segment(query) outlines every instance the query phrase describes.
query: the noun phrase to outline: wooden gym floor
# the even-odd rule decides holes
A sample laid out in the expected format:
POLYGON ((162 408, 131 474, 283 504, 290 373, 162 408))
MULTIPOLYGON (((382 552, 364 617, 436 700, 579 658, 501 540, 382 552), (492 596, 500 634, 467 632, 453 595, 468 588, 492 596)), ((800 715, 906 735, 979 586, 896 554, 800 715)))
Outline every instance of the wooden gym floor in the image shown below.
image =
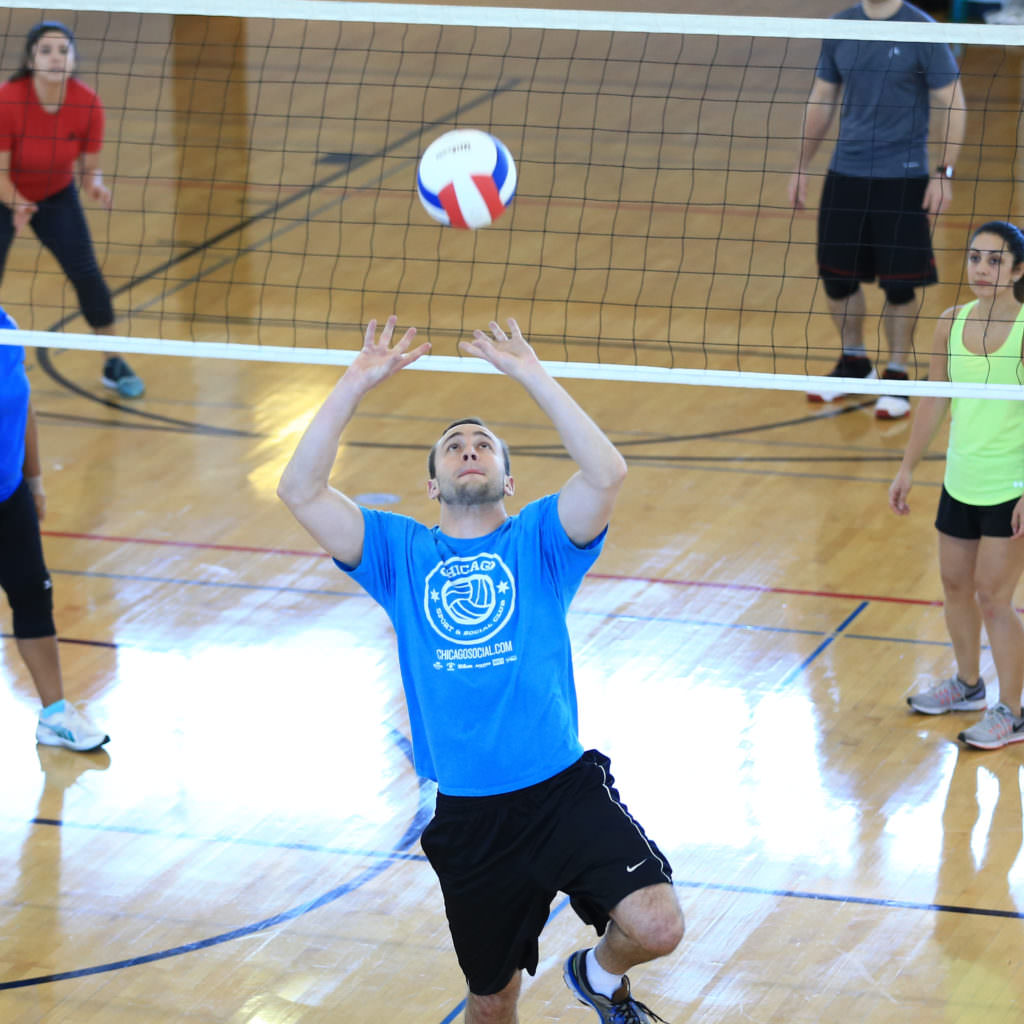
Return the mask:
MULTIPOLYGON (((412 773, 393 642, 386 616, 319 553, 273 495, 278 477, 306 420, 337 376, 334 368, 133 356, 149 390, 131 406, 111 402, 98 383, 98 354, 54 349, 28 353, 51 511, 44 526, 68 694, 111 732, 108 751, 85 755, 33 746, 36 699, 8 633, 0 647, 0 1021, 125 1024, 446 1023, 458 1019, 463 992, 435 882, 417 844, 434 793, 412 773)), ((920 470, 907 520, 891 516, 885 500, 910 424, 876 422, 866 399, 815 408, 793 393, 570 381, 570 389, 628 455, 631 469, 603 556, 571 609, 584 742, 610 753, 625 800, 672 859, 689 933, 676 955, 634 973, 635 991, 669 1021, 732 1024, 1018 1022, 1024 1014, 1021 747, 983 754, 957 748, 961 719, 912 717, 903 698, 950 669, 931 521, 942 475, 941 442, 920 470)), ((366 501, 430 520, 424 456, 444 422, 479 412, 511 443, 520 503, 559 487, 571 471, 553 431, 514 384, 492 376, 408 372, 370 396, 344 440, 335 483, 366 501)), ((591 938, 560 899, 542 939, 540 971, 525 987, 522 1022, 587 1022, 592 1013, 572 1003, 560 979, 561 960, 591 938)), ((938 233, 944 282, 927 296, 926 318, 953 301, 977 192, 964 185, 938 233)), ((33 280, 36 243, 20 239, 2 297, 27 327, 44 327, 46 297, 17 287, 33 280)), ((253 256, 226 284, 171 296, 183 320, 223 311, 234 286, 258 288, 265 270, 253 256)), ((111 261, 139 227, 89 212, 111 261)), ((1016 132, 1011 114, 971 120, 973 145, 1016 132)), ((118 309, 140 335, 155 297, 127 293, 118 309)), ((167 209, 189 201, 167 183, 167 209)), ((356 329, 336 344, 359 345, 356 329)))

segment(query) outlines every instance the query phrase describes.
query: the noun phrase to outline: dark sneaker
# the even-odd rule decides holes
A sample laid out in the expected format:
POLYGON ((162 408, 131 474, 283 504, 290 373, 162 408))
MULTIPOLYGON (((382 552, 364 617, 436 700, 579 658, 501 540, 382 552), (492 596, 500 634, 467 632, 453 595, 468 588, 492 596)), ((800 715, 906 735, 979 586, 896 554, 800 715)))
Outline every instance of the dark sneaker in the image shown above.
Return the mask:
POLYGON ((986 697, 985 684, 980 677, 974 686, 969 686, 957 676, 953 675, 926 692, 908 697, 907 702, 912 709, 921 713, 935 715, 943 714, 952 711, 964 711, 983 710, 986 706, 986 697))
MULTIPOLYGON (((877 374, 872 365, 870 359, 865 356, 853 356, 843 353, 834 367, 827 376, 842 378, 877 379, 877 374)), ((837 390, 825 390, 817 392, 807 392, 807 399, 812 402, 821 402, 828 403, 842 397, 847 393, 837 387, 837 390)))
POLYGON ((999 703, 987 711, 979 723, 961 732, 958 737, 963 743, 983 749, 997 749, 1012 743, 1024 741, 1024 718, 1017 718, 1007 705, 999 703))
MULTIPOLYGON (((911 408, 910 401, 907 396, 881 396, 876 402, 874 412, 876 418, 887 420, 899 419, 908 415, 911 408)), ((909 381, 907 372, 889 369, 885 369, 882 380, 888 380, 909 381)))
POLYGON ((668 1024, 663 1019, 647 1007, 631 997, 628 978, 623 978, 619 999, 610 999, 593 991, 586 980, 585 961, 588 950, 578 950, 568 958, 563 969, 564 981, 581 1003, 594 1009, 603 1024, 653 1024, 657 1022, 668 1024))
POLYGON ((117 391, 121 397, 134 398, 141 396, 145 389, 144 382, 133 371, 124 359, 119 356, 112 356, 105 361, 102 374, 102 382, 106 387, 117 391))

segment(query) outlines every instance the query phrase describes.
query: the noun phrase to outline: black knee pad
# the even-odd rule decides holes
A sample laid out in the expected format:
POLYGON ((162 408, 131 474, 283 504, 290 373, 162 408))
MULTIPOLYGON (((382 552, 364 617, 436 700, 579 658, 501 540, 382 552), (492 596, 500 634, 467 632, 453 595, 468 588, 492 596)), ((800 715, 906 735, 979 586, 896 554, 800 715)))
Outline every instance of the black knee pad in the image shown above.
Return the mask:
POLYGON ((887 304, 901 306, 913 303, 915 299, 915 291, 913 287, 909 287, 905 285, 885 285, 883 288, 886 298, 887 304))
POLYGON ((827 277, 823 277, 822 281, 827 297, 836 301, 845 299, 855 294, 860 289, 860 283, 857 279, 827 277))
POLYGON ((52 583, 48 573, 36 584, 24 584, 9 592, 7 596, 13 612, 13 630, 15 638, 32 639, 55 635, 56 631, 53 615, 52 583))

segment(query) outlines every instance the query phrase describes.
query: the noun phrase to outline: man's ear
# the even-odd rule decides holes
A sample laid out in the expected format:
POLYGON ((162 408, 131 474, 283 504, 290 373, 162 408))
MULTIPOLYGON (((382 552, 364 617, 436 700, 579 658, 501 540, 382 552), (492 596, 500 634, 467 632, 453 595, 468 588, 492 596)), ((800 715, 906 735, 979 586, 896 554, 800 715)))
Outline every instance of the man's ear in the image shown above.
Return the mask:
POLYGON ((437 500, 439 497, 439 487, 435 478, 427 481, 427 495, 430 500, 437 500))
POLYGON ((506 475, 504 478, 504 494, 509 497, 513 496, 515 492, 515 482, 513 476, 506 475))

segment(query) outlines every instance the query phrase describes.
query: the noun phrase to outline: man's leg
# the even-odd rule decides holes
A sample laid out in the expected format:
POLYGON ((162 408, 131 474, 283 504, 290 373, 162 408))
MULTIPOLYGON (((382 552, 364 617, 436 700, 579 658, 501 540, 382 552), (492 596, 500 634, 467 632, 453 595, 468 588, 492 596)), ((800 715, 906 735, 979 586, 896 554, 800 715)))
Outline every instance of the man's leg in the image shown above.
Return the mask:
POLYGON ((863 289, 858 287, 852 293, 838 299, 828 298, 829 309, 840 336, 843 353, 862 356, 866 354, 863 339, 863 326, 866 309, 866 302, 863 289))
POLYGON ((522 972, 518 970, 508 984, 500 991, 491 995, 481 996, 469 993, 467 997, 465 1019, 466 1024, 518 1024, 517 1007, 522 981, 522 972))
POLYGON ((904 370, 909 364, 913 351, 913 338, 921 303, 916 297, 905 303, 897 304, 887 298, 883 310, 882 318, 889 351, 890 364, 904 370))
POLYGON ((609 973, 624 975, 632 967, 669 954, 677 947, 683 938, 685 927, 683 914, 672 885, 665 883, 642 888, 624 898, 610 913, 611 921, 594 952, 598 962, 609 973))

